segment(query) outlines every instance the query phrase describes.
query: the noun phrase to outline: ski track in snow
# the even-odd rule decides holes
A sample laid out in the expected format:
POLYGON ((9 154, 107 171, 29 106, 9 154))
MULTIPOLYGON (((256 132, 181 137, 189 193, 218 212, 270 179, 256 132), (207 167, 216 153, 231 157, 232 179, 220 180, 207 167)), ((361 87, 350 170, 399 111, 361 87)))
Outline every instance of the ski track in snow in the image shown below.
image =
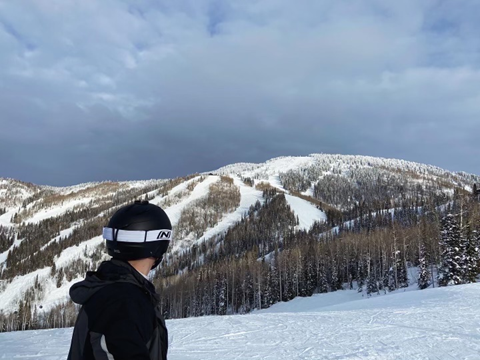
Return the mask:
MULTIPOLYGON (((167 321, 170 344, 168 360, 205 360, 220 359, 224 360, 257 359, 261 360, 382 359, 418 360, 423 359, 480 359, 480 284, 466 285, 417 291, 398 292, 360 300, 357 291, 338 291, 334 293, 316 295, 310 298, 298 298, 286 303, 277 304, 269 309, 258 311, 248 315, 212 316, 167 321)), ((33 358, 48 360, 65 359, 68 352, 72 328, 4 333, 0 333, 0 359, 33 358)))

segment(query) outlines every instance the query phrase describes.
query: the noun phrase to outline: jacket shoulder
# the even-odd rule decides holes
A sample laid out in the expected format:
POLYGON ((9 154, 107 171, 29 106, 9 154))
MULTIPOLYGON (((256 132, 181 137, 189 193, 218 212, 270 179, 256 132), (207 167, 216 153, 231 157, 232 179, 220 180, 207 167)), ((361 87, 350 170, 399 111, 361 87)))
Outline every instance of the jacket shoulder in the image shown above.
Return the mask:
POLYGON ((136 322, 140 319, 151 319, 155 317, 155 308, 149 300, 148 295, 145 290, 131 283, 119 282, 117 283, 109 284, 92 296, 86 304, 84 304, 84 309, 88 316, 90 329, 97 328, 102 328, 116 321, 120 318, 129 319, 136 322))
POLYGON ((141 304, 143 308, 148 304, 153 308, 149 301, 148 292, 147 290, 128 282, 116 282, 106 286, 93 295, 89 301, 85 305, 89 307, 88 305, 101 306, 118 306, 125 305, 129 307, 136 304, 141 304))

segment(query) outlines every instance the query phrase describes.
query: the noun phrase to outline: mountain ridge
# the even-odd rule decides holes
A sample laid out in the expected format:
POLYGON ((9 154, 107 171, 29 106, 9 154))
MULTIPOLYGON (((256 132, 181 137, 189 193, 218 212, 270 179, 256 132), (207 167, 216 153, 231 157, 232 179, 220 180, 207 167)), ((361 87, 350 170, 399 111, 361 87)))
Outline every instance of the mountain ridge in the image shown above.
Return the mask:
MULTIPOLYGON (((101 235, 101 228, 115 209, 136 199, 148 200, 164 209, 171 218, 175 234, 179 235, 172 245, 163 270, 155 275, 174 278, 209 264, 219 254, 230 254, 223 249, 236 229, 243 227, 246 219, 264 216, 268 219, 275 219, 267 212, 276 210, 285 222, 282 226, 265 224, 271 229, 263 236, 273 237, 260 253, 265 256, 267 249, 284 246, 285 230, 297 236, 336 228, 341 230, 344 223, 364 225, 364 214, 379 214, 378 218, 392 213, 391 209, 407 208, 418 209, 428 203, 445 206, 461 194, 469 194, 474 183, 480 183, 480 177, 473 174, 450 172, 435 166, 395 159, 350 155, 313 154, 302 157, 287 156, 274 158, 262 163, 239 163, 227 165, 216 170, 172 179, 158 179, 114 182, 110 181, 86 183, 64 187, 39 186, 15 180, 0 178, 0 310, 9 315, 27 303, 44 314, 68 302, 68 287, 81 278, 86 270, 96 268, 101 261, 107 259, 101 235)), ((244 256, 254 248, 239 250, 238 256, 244 256)))
MULTIPOLYGON (((381 157, 366 155, 351 155, 339 154, 317 153, 313 153, 303 156, 287 156, 289 155, 275 157, 262 162, 255 163, 253 162, 239 162, 225 165, 213 170, 201 172, 200 174, 219 173, 227 173, 232 169, 245 167, 258 168, 268 164, 273 163, 279 160, 290 159, 312 159, 324 157, 336 158, 340 160, 355 160, 372 161, 376 162, 380 161, 385 162, 391 162, 401 164, 405 164, 411 167, 417 167, 415 166, 425 167, 448 173, 471 176, 480 176, 480 174, 475 174, 464 171, 452 171, 436 165, 423 163, 415 161, 407 160, 396 158, 381 157)), ((159 178, 146 179, 140 180, 123 180, 121 181, 110 179, 99 181, 86 182, 72 185, 58 186, 39 184, 9 177, 0 177, 0 186, 3 181, 13 181, 44 189, 72 189, 79 187, 90 185, 96 185, 104 183, 137 183, 154 181, 158 181, 159 178)), ((177 177, 183 177, 188 175, 186 175, 177 177)))

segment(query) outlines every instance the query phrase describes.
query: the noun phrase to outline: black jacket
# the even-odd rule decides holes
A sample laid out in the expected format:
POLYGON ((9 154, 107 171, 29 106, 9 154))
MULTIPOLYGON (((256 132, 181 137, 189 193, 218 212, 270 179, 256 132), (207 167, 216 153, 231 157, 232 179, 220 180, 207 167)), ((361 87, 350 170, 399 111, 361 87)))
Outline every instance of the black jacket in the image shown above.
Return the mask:
POLYGON ((102 263, 96 272, 88 272, 85 280, 73 285, 70 290, 70 296, 74 302, 83 305, 78 316, 74 330, 68 360, 166 360, 167 356, 168 339, 166 326, 158 308, 159 299, 152 284, 126 262, 113 259, 102 263))

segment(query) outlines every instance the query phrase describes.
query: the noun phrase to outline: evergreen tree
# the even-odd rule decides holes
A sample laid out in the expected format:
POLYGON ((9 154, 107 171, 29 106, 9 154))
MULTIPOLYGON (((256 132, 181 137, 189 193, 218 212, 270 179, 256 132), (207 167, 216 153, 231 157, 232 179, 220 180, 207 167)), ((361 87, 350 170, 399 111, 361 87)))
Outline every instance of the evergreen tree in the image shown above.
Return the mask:
POLYGON ((336 291, 342 288, 340 282, 338 271, 338 267, 336 259, 335 260, 335 256, 332 261, 331 280, 331 282, 330 287, 332 291, 336 291))
POLYGON ((388 271, 388 276, 387 274, 388 279, 388 283, 387 287, 389 291, 393 291, 397 289, 397 283, 396 276, 397 272, 395 267, 390 267, 388 271))
POLYGON ((359 293, 363 291, 363 287, 365 284, 365 279, 367 276, 365 273, 364 261, 360 258, 358 261, 357 272, 357 283, 358 287, 357 290, 359 293))
POLYGON ((227 281, 225 277, 223 277, 217 285, 220 287, 217 289, 218 303, 218 312, 216 312, 220 315, 225 315, 227 311, 227 281))
POLYGON ((417 281, 419 289, 423 289, 427 288, 430 284, 430 276, 431 276, 430 272, 428 268, 427 254, 426 251, 425 246, 423 243, 420 245, 419 258, 419 270, 418 281, 417 281))
POLYGON ((317 279, 316 278, 316 272, 314 268, 314 264, 313 260, 307 257, 305 257, 305 262, 306 266, 304 268, 305 287, 304 292, 301 296, 310 296, 314 293, 316 286, 317 279))
POLYGON ((280 301, 280 286, 279 273, 276 265, 278 260, 278 256, 274 258, 274 262, 268 274, 267 284, 268 286, 269 291, 268 304, 269 306, 280 301))
POLYGON ((465 227, 463 237, 466 241, 465 248, 465 276, 464 281, 467 283, 472 283, 476 282, 476 278, 480 271, 479 266, 479 262, 480 258, 479 253, 478 232, 475 230, 472 231, 469 222, 465 227))
POLYGON ((396 268, 397 274, 397 288, 404 288, 408 287, 408 278, 406 262, 400 255, 397 258, 396 268))
POLYGON ((57 274, 57 279, 56 284, 57 288, 60 288, 63 282, 64 276, 64 271, 61 267, 57 274))
POLYGON ((268 272, 266 277, 266 281, 262 298, 262 308, 267 308, 271 306, 274 302, 273 301, 273 291, 272 284, 273 286, 272 275, 272 269, 270 268, 268 272))
POLYGON ((379 293, 378 283, 375 275, 373 271, 370 271, 370 272, 367 279, 367 295, 371 295, 373 293, 379 293))
POLYGON ((382 282, 382 287, 385 293, 389 290, 390 278, 390 270, 386 270, 383 275, 382 282))
POLYGON ((441 248, 441 264, 438 270, 438 282, 439 286, 455 285, 464 283, 464 276, 465 272, 463 266, 464 255, 463 251, 463 247, 461 243, 461 233, 457 221, 451 213, 442 218, 442 226, 440 246, 441 248))
POLYGON ((325 266, 324 265, 323 259, 322 259, 318 261, 317 266, 317 288, 319 293, 327 293, 328 291, 328 284, 325 266))

